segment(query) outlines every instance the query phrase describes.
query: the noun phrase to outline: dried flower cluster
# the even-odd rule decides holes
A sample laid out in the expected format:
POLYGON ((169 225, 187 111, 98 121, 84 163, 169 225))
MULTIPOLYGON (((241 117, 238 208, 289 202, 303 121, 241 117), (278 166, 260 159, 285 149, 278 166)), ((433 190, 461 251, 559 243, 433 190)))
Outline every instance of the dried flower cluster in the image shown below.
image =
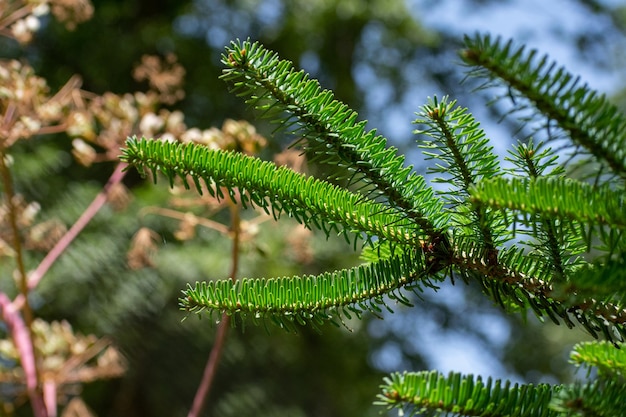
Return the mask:
POLYGON ((0 126, 0 146, 6 149, 12 145, 18 140, 28 138, 44 133, 51 133, 64 130, 63 123, 64 115, 72 101, 71 95, 81 83, 79 78, 72 78, 61 91, 54 96, 49 96, 49 89, 45 80, 37 76, 31 67, 16 60, 0 61, 0 106, 4 111, 0 126))
MULTIPOLYGON (((25 249, 30 250, 48 252, 66 231, 66 227, 58 220, 52 219, 36 223, 36 217, 40 210, 40 205, 36 202, 26 202, 23 197, 19 195, 14 195, 12 202, 12 206, 17 214, 17 224, 21 232, 20 238, 23 240, 25 249)), ((5 257, 15 257, 15 252, 12 246, 13 238, 13 232, 9 219, 9 206, 5 199, 0 202, 0 258, 5 257)))
POLYGON ((171 112, 167 110, 157 110, 160 104, 159 95, 152 91, 121 95, 106 93, 101 96, 92 96, 87 98, 81 107, 70 113, 67 122, 67 135, 73 138, 73 154, 82 165, 89 166, 94 162, 111 161, 116 160, 121 146, 126 137, 137 134, 152 136, 158 132, 162 135, 177 135, 184 131, 183 119, 181 112, 171 112))
POLYGON ((221 129, 213 128, 202 130, 196 128, 192 128, 182 134, 179 139, 183 142, 192 142, 201 144, 213 149, 219 149, 243 152, 250 155, 258 154, 267 144, 266 139, 257 133, 255 127, 247 122, 243 121, 237 121, 230 119, 226 119, 223 124, 221 129))
MULTIPOLYGON (((122 375, 126 368, 125 360, 114 346, 108 341, 104 339, 99 339, 92 335, 84 336, 75 333, 68 322, 46 322, 37 318, 31 325, 38 362, 38 369, 44 382, 55 385, 58 399, 64 400, 66 394, 76 394, 78 384, 105 378, 113 378, 122 375)), ((0 362, 0 382, 19 384, 24 384, 24 376, 21 367, 7 367, 7 363, 19 361, 18 351, 12 341, 7 339, 0 339, 0 356, 5 360, 0 362)))
POLYGON ((50 5, 51 11, 57 20, 64 23, 66 28, 69 30, 74 30, 77 24, 87 21, 93 16, 94 10, 93 6, 89 0, 51 0, 46 3, 50 5))
POLYGON ((94 10, 93 6, 89 0, 27 0, 25 1, 4 1, 0 3, 0 35, 12 38, 16 40, 21 44, 26 44, 33 40, 34 35, 41 27, 41 20, 50 13, 59 21, 63 23, 67 29, 71 30, 75 29, 77 25, 90 19, 93 15, 94 10))
POLYGON ((135 68, 133 75, 137 81, 148 81, 151 88, 159 93, 159 98, 163 103, 171 105, 183 99, 185 95, 183 89, 181 88, 185 73, 184 69, 177 61, 176 55, 168 54, 163 60, 156 56, 150 55, 144 55, 140 65, 135 68))
POLYGON ((153 260, 153 256, 157 249, 158 234, 152 230, 146 227, 141 227, 135 234, 131 242, 130 249, 127 254, 127 258, 128 266, 132 269, 137 269, 154 266, 153 260))

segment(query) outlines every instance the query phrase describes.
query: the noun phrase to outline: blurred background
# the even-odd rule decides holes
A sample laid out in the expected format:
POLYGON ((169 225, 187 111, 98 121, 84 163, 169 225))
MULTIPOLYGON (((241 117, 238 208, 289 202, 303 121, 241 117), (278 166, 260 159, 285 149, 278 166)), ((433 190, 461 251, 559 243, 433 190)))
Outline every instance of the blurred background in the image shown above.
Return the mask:
MULTIPOLYGON (((224 66, 219 62, 225 45, 236 38, 258 40, 316 78, 405 154, 418 172, 425 172, 412 132, 414 115, 429 97, 449 95, 476 115, 500 154, 523 135, 513 119, 498 124, 504 109, 486 106, 493 91, 474 92, 472 82, 462 83, 466 71, 457 56, 464 34, 489 33, 541 50, 624 107, 626 3, 620 1, 452 0, 146 0, 124 1, 94 0, 92 18, 71 28, 47 16, 28 45, 1 37, 0 58, 27 61, 55 92, 77 73, 82 79, 82 89, 98 95, 146 90, 147 84, 132 75, 144 55, 175 56, 184 70, 183 96, 164 107, 168 113, 182 112, 187 127, 224 129, 228 119, 249 121, 267 141, 259 155, 270 160, 294 140, 259 118, 218 79, 224 66)), ((164 181, 155 186, 132 171, 123 181, 128 191, 122 205, 104 207, 43 279, 32 300, 36 315, 49 321, 66 319, 78 333, 109 337, 127 359, 127 371, 122 377, 85 384, 80 395, 97 416, 182 416, 187 414, 212 346, 216 328, 211 320, 188 316, 177 307, 181 289, 197 280, 226 278, 229 270, 230 240, 218 230, 184 218, 186 212, 228 225, 229 213, 222 206, 193 202, 191 195, 171 193, 164 181), (144 263, 128 256, 139 230, 147 231, 153 256, 144 263)), ((415 308, 397 307, 382 320, 367 315, 362 322, 351 322, 352 331, 325 325, 320 334, 306 327, 292 335, 272 326, 238 325, 229 332, 224 354, 204 416, 377 416, 382 410, 372 405, 383 376, 390 371, 434 369, 508 378, 516 382, 570 382, 575 376, 567 362, 571 345, 588 337, 580 330, 539 323, 534 317, 508 316, 481 295, 479 287, 457 283, 415 298, 415 308)), ((116 163, 80 164, 72 155, 76 145, 66 134, 38 136, 12 145, 16 189, 29 201, 38 201, 41 220, 56 219, 69 228, 108 179, 116 163)), ((243 213, 251 231, 242 244, 240 276, 253 277, 310 274, 358 264, 358 256, 342 238, 326 240, 323 234, 306 232, 287 220, 277 225, 252 213, 243 213)), ((14 297, 11 258, 0 258, 0 286, 14 297)), ((27 255, 28 268, 34 268, 45 254, 46 248, 33 248, 27 255)), ((17 407, 16 415, 30 415, 29 406, 17 407)), ((309 173, 320 173, 329 167, 308 166, 309 173)))

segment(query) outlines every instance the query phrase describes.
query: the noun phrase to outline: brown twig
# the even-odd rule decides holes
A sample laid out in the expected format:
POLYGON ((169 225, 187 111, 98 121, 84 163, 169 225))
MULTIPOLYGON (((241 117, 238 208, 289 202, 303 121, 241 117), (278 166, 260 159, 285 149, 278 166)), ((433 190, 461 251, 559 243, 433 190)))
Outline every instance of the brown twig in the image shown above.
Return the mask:
POLYGON ((2 181, 5 194, 6 203, 8 210, 8 218, 11 229, 12 237, 12 245, 15 252, 15 257, 17 266, 18 280, 18 285, 20 294, 24 299, 22 307, 26 326, 30 329, 33 319, 33 315, 32 310, 28 302, 28 294, 29 290, 27 280, 27 275, 24 263, 20 233, 18 222, 18 217, 17 208, 14 203, 14 192, 10 170, 7 164, 7 155, 2 151, 0 151, 0 174, 2 181))
MULTIPOLYGON (((204 407, 213 382, 214 381, 217 368, 223 349, 230 320, 230 316, 224 313, 218 326, 215 342, 213 346, 199 386, 197 391, 190 411, 187 417, 199 417, 204 407)), ((231 257, 232 261, 231 265, 230 278, 234 281, 237 275, 239 259, 240 229, 240 217, 239 208, 235 203, 230 203, 231 219, 232 244, 231 257)))

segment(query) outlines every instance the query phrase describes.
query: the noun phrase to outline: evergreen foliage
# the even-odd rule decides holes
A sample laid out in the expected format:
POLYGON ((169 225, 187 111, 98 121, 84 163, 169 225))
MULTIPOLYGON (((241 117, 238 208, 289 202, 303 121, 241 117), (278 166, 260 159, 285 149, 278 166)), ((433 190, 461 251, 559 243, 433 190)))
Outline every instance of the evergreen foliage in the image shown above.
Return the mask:
POLYGON ((558 392, 561 387, 551 387, 547 384, 535 385, 520 385, 498 380, 494 381, 490 378, 483 382, 480 376, 475 378, 471 375, 466 376, 456 373, 451 373, 447 377, 435 371, 425 372, 394 374, 386 378, 379 399, 380 404, 392 407, 399 404, 406 407, 408 411, 420 413, 435 409, 456 415, 473 416, 517 416, 540 417, 556 416, 559 414, 549 408, 552 392, 558 392))
POLYGON ((224 79, 240 97, 284 130, 301 138, 297 144, 313 160, 333 163, 343 170, 344 190, 327 181, 304 176, 251 157, 208 149, 196 144, 129 138, 121 159, 156 178, 159 171, 173 184, 179 178, 186 188, 193 184, 200 193, 206 187, 211 194, 261 208, 277 217, 288 214, 307 227, 343 235, 356 246, 360 240, 365 248, 367 262, 360 266, 317 275, 200 282, 185 289, 179 303, 186 311, 207 311, 217 319, 224 313, 263 322, 269 321, 291 330, 308 323, 339 322, 365 311, 376 313, 393 302, 409 303, 401 290, 421 291, 447 278, 478 281, 494 302, 511 311, 533 311, 539 318, 586 329, 594 337, 603 336, 608 341, 577 346, 572 361, 601 370, 597 376, 571 386, 517 385, 456 374, 422 373, 393 374, 385 380, 379 402, 388 406, 431 415, 492 416, 620 415, 625 387, 616 352, 626 337, 622 279, 626 254, 624 193, 626 174, 625 118, 613 105, 547 58, 486 36, 468 37, 461 56, 471 68, 470 75, 484 77, 487 85, 504 85, 515 111, 531 110, 533 120, 546 120, 539 126, 548 134, 545 143, 526 139, 510 152, 511 169, 502 168, 483 130, 467 109, 446 98, 432 98, 417 115, 419 143, 432 165, 428 173, 446 187, 433 190, 375 130, 367 131, 359 116, 304 73, 255 42, 233 42, 223 55, 224 79), (561 154, 549 146, 556 140, 568 140, 569 159, 560 164, 561 154), (581 173, 581 162, 594 170, 581 173))

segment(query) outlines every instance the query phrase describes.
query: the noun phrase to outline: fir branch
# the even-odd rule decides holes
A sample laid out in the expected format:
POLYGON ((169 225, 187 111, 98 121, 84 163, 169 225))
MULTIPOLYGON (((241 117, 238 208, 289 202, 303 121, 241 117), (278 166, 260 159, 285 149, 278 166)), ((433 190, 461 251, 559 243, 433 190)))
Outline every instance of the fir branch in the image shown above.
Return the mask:
MULTIPOLYGON (((515 248, 502 249, 499 253, 497 261, 489 264, 485 261, 485 248, 471 239, 455 239, 456 250, 451 260, 452 264, 457 268, 462 277, 472 278, 479 282, 485 294, 507 311, 525 311, 531 309, 539 319, 543 320, 546 315, 556 324, 564 323, 570 328, 574 327, 570 310, 558 300, 553 297, 550 281, 552 274, 550 264, 538 259, 526 256, 523 250, 515 248)), ((601 327, 597 320, 592 312, 585 310, 574 317, 594 336, 601 327)), ((612 329, 613 324, 602 322, 612 329)), ((611 334, 608 329, 603 334, 611 334)), ((611 341, 615 337, 609 337, 611 341)))
MULTIPOLYGON (((549 216, 533 213, 532 228, 540 239, 537 245, 546 245, 548 263, 537 257, 529 257, 522 251, 498 248, 497 243, 502 243, 508 236, 503 218, 507 217, 506 212, 490 200, 473 198, 474 187, 480 186, 488 179, 499 178, 501 174, 496 157, 479 125, 467 111, 444 99, 439 101, 435 98, 424 107, 416 123, 425 125, 427 129, 415 131, 431 137, 432 141, 423 140, 421 146, 425 148, 427 157, 439 160, 436 166, 428 170, 443 175, 450 174, 451 178, 438 180, 452 184, 453 190, 442 192, 451 196, 447 197, 450 207, 456 212, 452 219, 460 218, 459 224, 454 225, 453 251, 448 252, 448 258, 439 261, 456 268, 463 277, 473 277, 481 283, 486 294, 506 309, 532 309, 539 318, 547 316, 557 324, 563 322, 570 327, 574 325, 563 299, 554 298, 552 284, 554 280, 565 281, 565 253, 571 244, 567 239, 569 228, 557 227, 556 222, 549 216), (463 221, 471 218, 469 232, 463 221)), ((585 302, 576 304, 574 317, 592 334, 601 331, 605 334, 611 334, 613 325, 621 327, 621 319, 606 326, 605 319, 596 317, 595 309, 585 302), (581 312, 581 305, 587 307, 581 312)), ((549 153, 534 154, 530 144, 519 149, 527 152, 520 154, 516 162, 523 170, 535 175, 546 170, 553 162, 549 153)), ((508 192, 512 192, 509 187, 501 187, 508 192)))
POLYGON ((583 265, 570 275, 568 282, 564 283, 555 284, 554 293, 564 298, 581 301, 582 298, 591 294, 597 299, 623 306, 626 305, 626 254, 622 254, 622 257, 617 259, 609 259, 604 262, 595 262, 583 265))
MULTIPOLYGON (((479 124, 469 112, 467 108, 458 107, 456 100, 449 101, 448 97, 439 100, 434 96, 422 109, 414 123, 420 125, 424 125, 427 129, 418 129, 413 133, 429 136, 432 140, 420 140, 420 147, 426 149, 425 154, 429 159, 437 159, 445 164, 427 168, 429 172, 441 174, 447 173, 452 175, 451 183, 457 188, 452 194, 458 192, 466 194, 471 185, 484 178, 489 178, 499 175, 500 171, 497 157, 493 152, 493 147, 489 146, 489 142, 479 124)), ((439 181, 449 182, 441 179, 439 181)))
POLYGON ((297 173, 287 168, 238 153, 214 150, 195 144, 184 144, 142 139, 129 138, 121 159, 140 169, 145 168, 151 170, 156 181, 158 170, 167 175, 171 185, 176 177, 180 177, 184 185, 189 188, 189 176, 194 183, 198 192, 202 193, 201 180, 205 183, 210 193, 219 198, 224 197, 220 187, 227 187, 230 199, 236 200, 235 188, 238 189, 240 202, 244 208, 250 205, 260 207, 277 218, 284 212, 308 227, 315 226, 329 235, 332 230, 341 233, 348 239, 348 234, 369 239, 375 236, 394 242, 409 244, 419 244, 421 232, 402 216, 375 202, 367 201, 363 197, 323 181, 297 173))
MULTIPOLYGON (((598 187, 562 177, 554 178, 546 177, 534 179, 520 178, 505 179, 499 178, 482 181, 471 189, 472 200, 499 209, 515 210, 528 214, 538 214, 559 219, 573 226, 579 224, 594 226, 598 225, 621 229, 626 228, 626 201, 623 192, 615 191, 606 186, 598 187)), ((572 226, 572 233, 577 230, 572 226)))
MULTIPOLYGON (((533 236, 533 240, 529 242, 524 242, 533 248, 536 255, 544 257, 550 261, 554 274, 552 281, 566 281, 566 274, 579 261, 575 256, 583 251, 586 245, 582 244, 583 240, 579 231, 572 234, 568 227, 563 227, 563 222, 550 215, 538 213, 525 213, 521 222, 527 229, 520 232, 533 236)), ((517 177, 535 179, 542 177, 558 178, 563 172, 562 166, 554 167, 557 157, 549 147, 542 150, 543 143, 536 144, 531 140, 527 143, 519 144, 514 151, 509 151, 510 157, 506 158, 518 168, 510 170, 517 177)), ((513 216, 516 221, 519 216, 513 216)), ((519 231, 516 223, 515 230, 519 231)))
POLYGON ((440 201, 433 197, 432 190, 425 183, 424 179, 412 172, 412 167, 404 167, 404 157, 396 155, 396 149, 386 146, 386 140, 374 130, 365 131, 365 121, 357 122, 358 114, 339 101, 335 100, 332 92, 321 88, 317 81, 309 78, 303 71, 295 71, 290 61, 280 60, 278 55, 265 49, 258 43, 244 42, 232 42, 222 60, 229 67, 221 77, 232 84, 237 95, 249 97, 247 102, 266 112, 269 118, 285 112, 295 117, 293 121, 282 121, 284 126, 295 126, 298 133, 309 140, 308 147, 320 157, 342 160, 340 164, 359 174, 352 177, 372 184, 376 191, 387 197, 388 203, 404 212, 423 229, 426 234, 433 236, 442 236, 440 231, 448 221, 440 201))
POLYGON ((597 367, 601 375, 608 376, 614 376, 618 375, 623 378, 626 377, 626 351, 623 349, 617 349, 612 345, 604 341, 596 341, 592 342, 583 342, 578 344, 574 347, 570 357, 571 362, 578 366, 597 367))
POLYGON ((452 414, 456 416, 527 417, 555 417, 559 414, 549 409, 550 401, 554 392, 558 392, 560 387, 552 387, 546 384, 532 385, 518 385, 489 378, 484 382, 481 377, 475 378, 471 375, 464 376, 458 373, 450 373, 447 377, 435 371, 430 372, 394 373, 384 379, 384 383, 381 387, 382 393, 377 404, 393 408, 405 409, 411 415, 425 413, 435 416, 444 416, 452 414))
POLYGON ((419 129, 414 132, 432 138, 420 140, 420 147, 424 148, 427 159, 437 159, 438 163, 433 167, 429 167, 428 172, 444 175, 434 181, 449 183, 454 188, 441 192, 453 213, 452 218, 455 222, 454 226, 456 235, 464 233, 481 241, 485 248, 486 261, 493 264, 497 258, 497 246, 507 234, 499 212, 491 210, 486 204, 471 204, 468 200, 469 190, 472 185, 484 178, 492 178, 500 175, 497 157, 479 124, 467 110, 456 105, 456 101, 449 101, 446 96, 440 101, 435 97, 424 106, 414 123, 426 126, 424 130, 419 129), (449 174, 451 179, 445 179, 449 174))
MULTIPOLYGON (((393 218, 393 212, 378 207, 378 203, 368 202, 361 197, 318 180, 308 179, 285 168, 278 168, 272 164, 239 154, 210 150, 200 146, 153 141, 130 139, 123 155, 125 161, 147 167, 155 173, 160 170, 173 181, 175 176, 180 176, 187 185, 187 175, 191 176, 197 188, 201 191, 200 178, 207 183, 209 191, 219 195, 221 185, 229 189, 231 198, 235 198, 234 187, 240 187, 241 199, 244 204, 253 204, 266 208, 269 203, 276 217, 284 210, 306 224, 314 224, 329 233, 329 228, 323 226, 325 221, 344 225, 343 233, 355 229, 365 233, 377 233, 387 240, 413 246, 420 245, 424 251, 426 270, 433 275, 447 267, 454 266, 464 274, 475 277, 484 284, 492 298, 504 306, 503 298, 519 305, 518 298, 522 297, 524 306, 532 308, 540 317, 547 315, 557 323, 561 320, 570 325, 568 310, 552 297, 549 276, 534 264, 520 261, 512 265, 484 261, 490 257, 482 244, 472 243, 472 247, 460 245, 460 236, 454 240, 457 247, 453 250, 443 251, 441 245, 420 241, 417 232, 401 228, 405 217, 393 218), (520 272, 524 266, 532 265, 532 269, 520 272)), ((624 332, 621 308, 585 300, 570 307, 573 315, 593 336, 600 332, 611 340, 623 338, 624 332)), ((207 305, 219 311, 220 306, 213 306, 210 300, 207 305)))
POLYGON ((601 379, 589 384, 577 383, 563 388, 555 397, 551 404, 552 409, 568 416, 577 417, 609 417, 622 416, 624 413, 624 398, 626 398, 626 385, 623 380, 615 379, 601 379))
POLYGON ((514 150, 508 150, 509 156, 504 159, 514 164, 514 168, 507 170, 514 176, 524 178, 522 177, 537 178, 543 176, 551 176, 555 177, 564 174, 564 168, 558 164, 558 155, 549 147, 545 147, 542 142, 535 144, 532 138, 526 142, 518 143, 514 150))
POLYGON ((433 287, 423 256, 420 252, 413 254, 404 254, 374 263, 332 272, 327 272, 317 276, 302 276, 262 279, 242 279, 235 282, 228 280, 201 282, 188 286, 180 300, 182 309, 199 313, 206 309, 211 314, 217 313, 236 314, 256 320, 270 318, 282 328, 293 331, 295 322, 302 325, 309 323, 316 325, 328 321, 335 323, 337 318, 344 324, 344 318, 350 319, 352 314, 359 316, 366 310, 376 314, 381 311, 381 306, 388 308, 383 296, 404 304, 411 304, 399 290, 421 291, 422 287, 433 287))
POLYGON ((481 68, 485 71, 473 71, 474 75, 492 80, 497 78, 509 86, 515 97, 530 100, 542 117, 548 118, 547 127, 552 120, 569 136, 574 143, 585 148, 600 161, 605 161, 615 174, 626 180, 626 117, 602 95, 597 94, 586 85, 579 86, 579 77, 575 77, 554 62, 549 62, 547 56, 537 59, 536 49, 526 53, 524 47, 514 49, 511 40, 503 44, 500 39, 492 40, 490 36, 477 36, 473 38, 465 37, 466 48, 460 55, 467 64, 481 68))
POLYGON ((522 248, 501 249, 496 265, 490 265, 485 262, 484 248, 471 239, 455 239, 455 250, 450 256, 449 262, 464 276, 476 279, 482 286, 486 294, 505 309, 523 310, 532 309, 540 320, 547 316, 556 324, 564 323, 570 328, 574 326, 574 320, 581 324, 595 339, 601 334, 613 343, 626 340, 626 310, 621 303, 609 298, 595 299, 593 293, 581 293, 580 298, 571 296, 578 291, 572 287, 565 292, 556 290, 551 283, 553 272, 550 262, 537 258, 527 256, 522 248))

